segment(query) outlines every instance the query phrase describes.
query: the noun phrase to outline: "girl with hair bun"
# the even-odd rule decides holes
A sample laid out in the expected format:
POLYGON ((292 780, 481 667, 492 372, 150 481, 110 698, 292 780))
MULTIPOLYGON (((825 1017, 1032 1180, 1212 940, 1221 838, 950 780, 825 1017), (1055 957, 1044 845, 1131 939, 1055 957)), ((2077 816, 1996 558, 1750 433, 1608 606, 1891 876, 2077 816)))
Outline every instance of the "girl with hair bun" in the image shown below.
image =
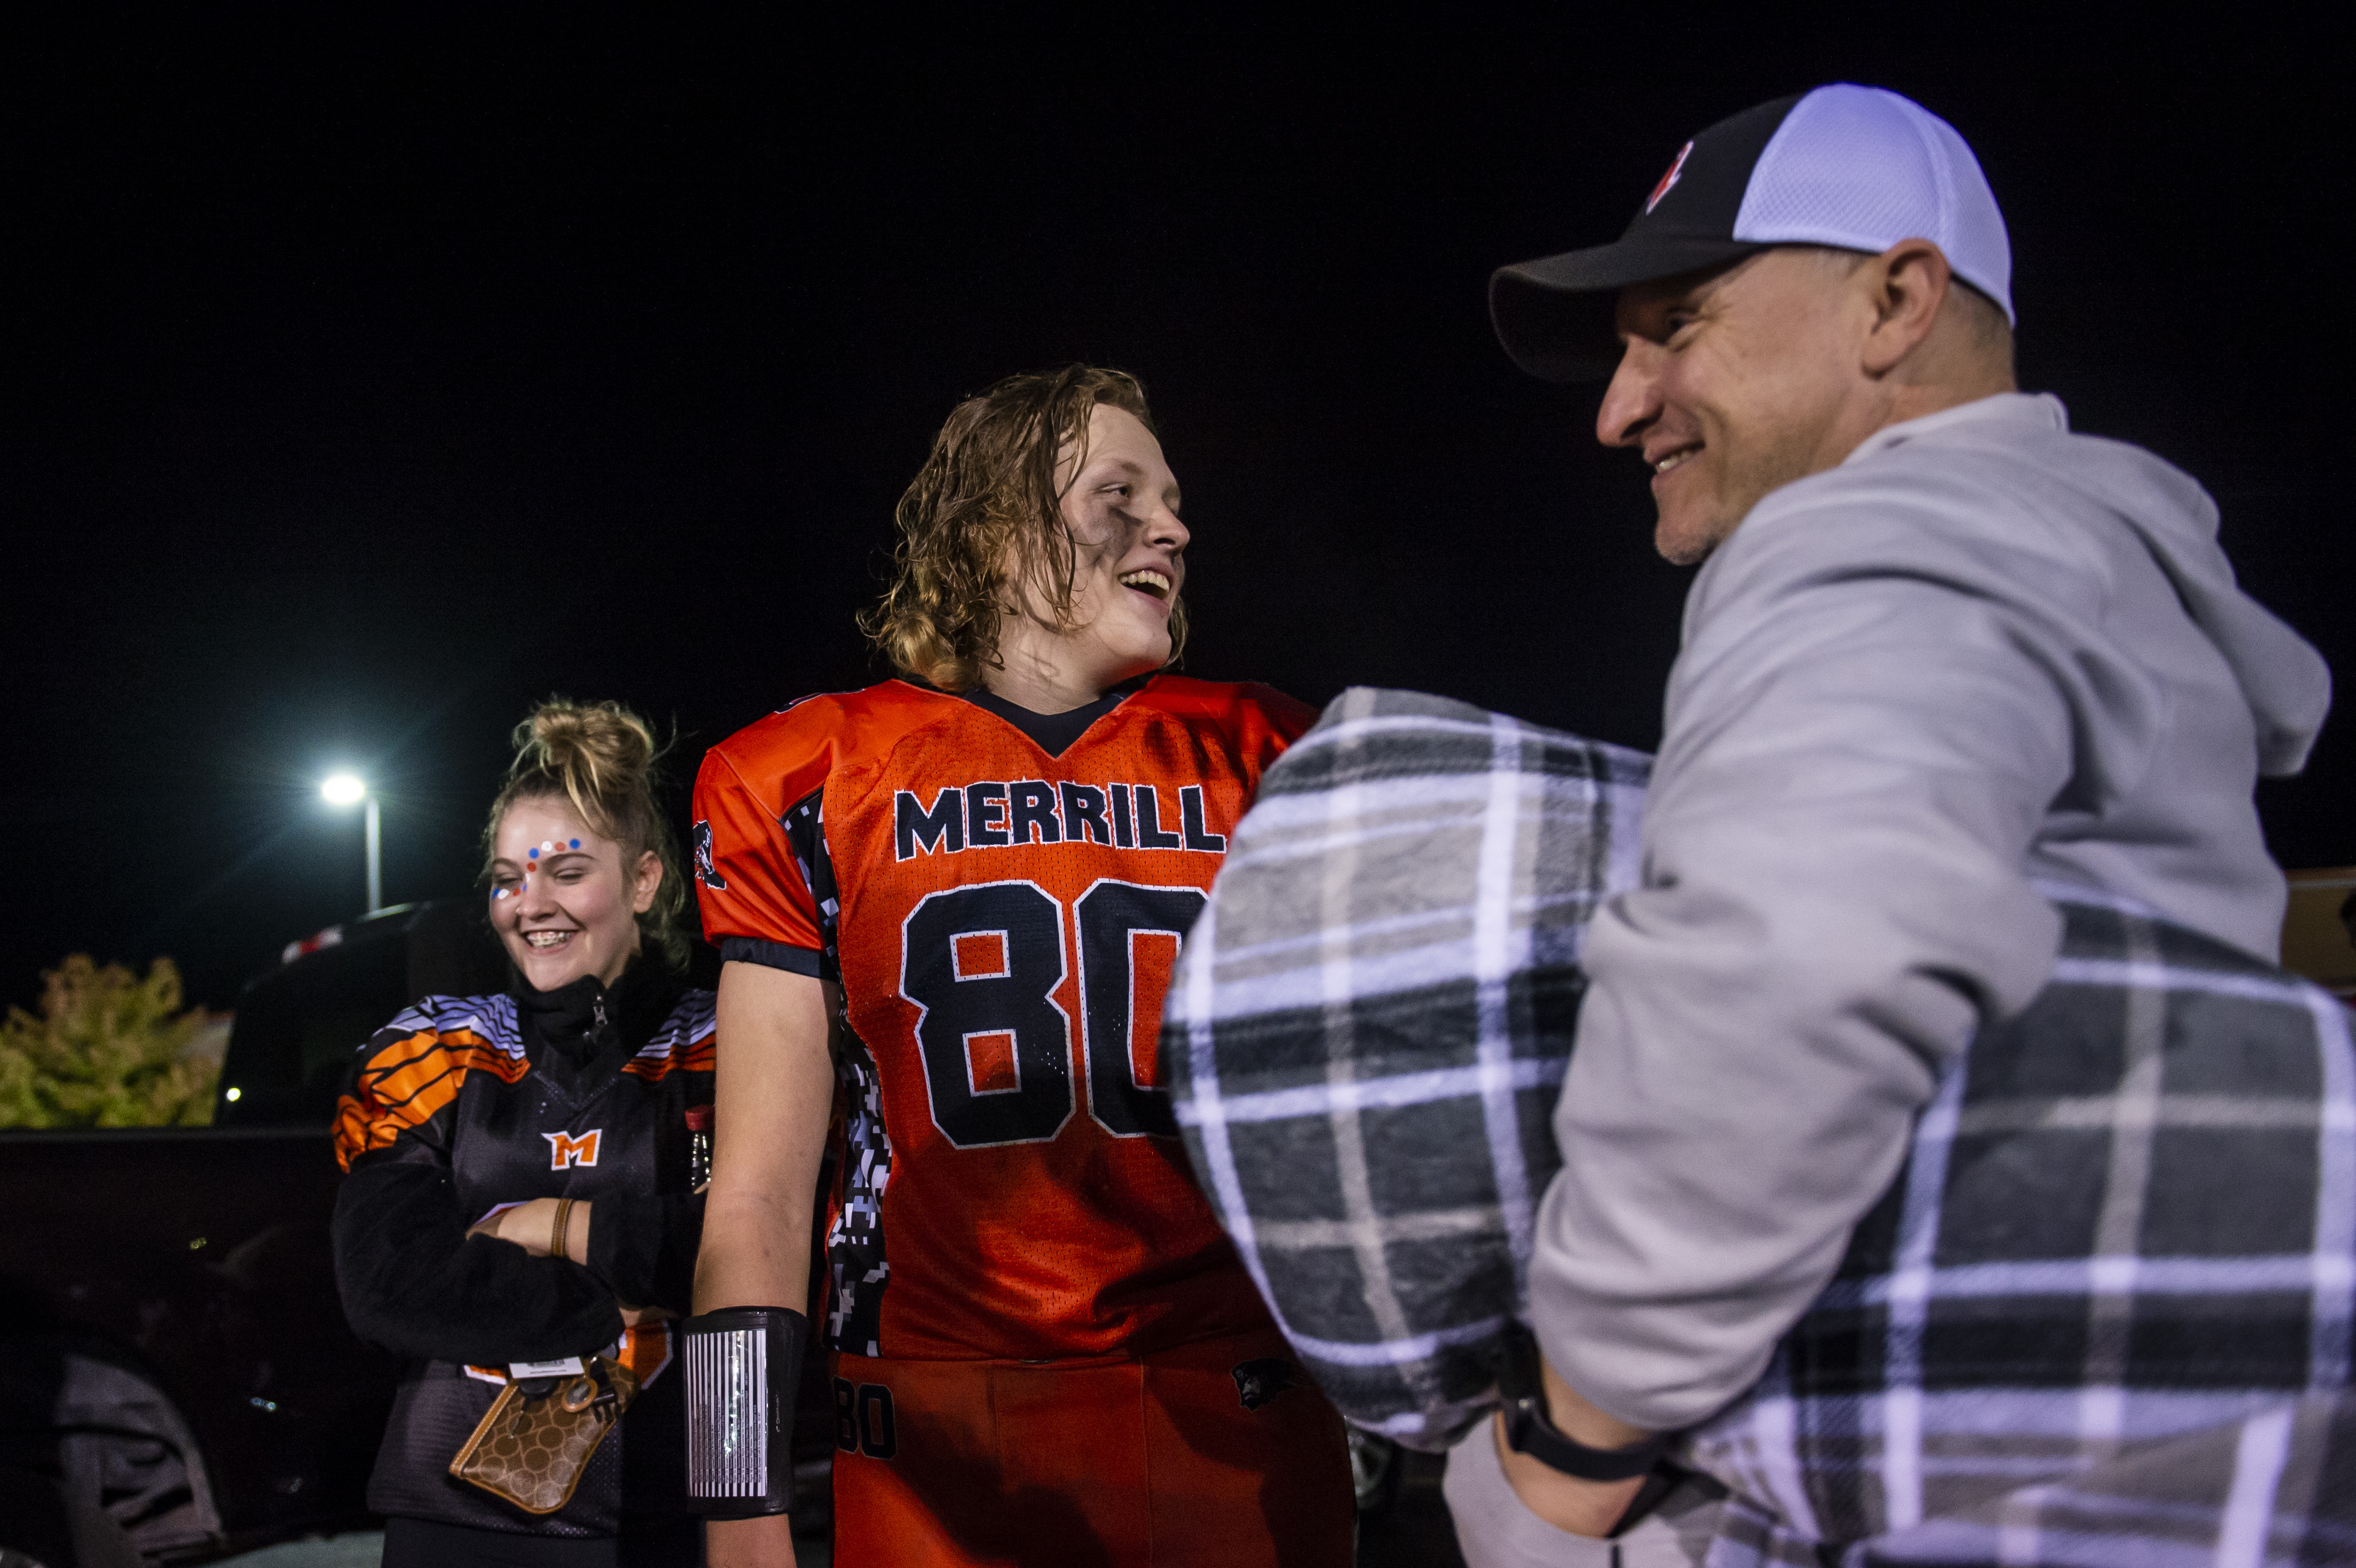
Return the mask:
POLYGON ((487 917, 513 966, 505 994, 423 998, 369 1041, 334 1129, 346 1171, 334 1227, 338 1286, 355 1332, 409 1358, 367 1497, 386 1520, 386 1566, 680 1564, 701 1561, 700 1529, 684 1512, 684 1418, 673 1361, 671 1321, 688 1311, 703 1208, 701 1163, 712 1095, 714 997, 686 983, 685 888, 675 836, 655 797, 658 748, 648 723, 618 703, 549 700, 517 727, 515 757, 484 830, 487 917), (556 1484, 500 1470, 498 1428, 559 1419, 582 1402, 620 1419, 556 1484))

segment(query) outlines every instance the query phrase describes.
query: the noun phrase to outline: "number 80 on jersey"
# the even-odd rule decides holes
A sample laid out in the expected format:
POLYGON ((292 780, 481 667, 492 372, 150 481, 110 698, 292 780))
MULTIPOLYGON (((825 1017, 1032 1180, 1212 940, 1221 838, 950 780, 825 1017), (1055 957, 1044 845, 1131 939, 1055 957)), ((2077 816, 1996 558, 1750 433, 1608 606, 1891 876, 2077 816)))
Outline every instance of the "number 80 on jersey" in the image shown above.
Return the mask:
MULTIPOLYGON (((1047 1141, 1059 1133, 1076 1111, 1070 1018, 1055 996, 1067 976, 1064 913, 1059 901, 1032 880, 1008 880, 941 891, 926 896, 904 921, 900 995, 920 1011, 916 1032, 935 1125, 960 1149, 1047 1141)), ((1181 941, 1207 900, 1202 890, 1099 879, 1072 904, 1077 937, 1081 1026, 1091 1117, 1114 1136, 1177 1135, 1168 1092, 1139 1079, 1134 1045, 1140 936, 1164 935, 1181 941)))

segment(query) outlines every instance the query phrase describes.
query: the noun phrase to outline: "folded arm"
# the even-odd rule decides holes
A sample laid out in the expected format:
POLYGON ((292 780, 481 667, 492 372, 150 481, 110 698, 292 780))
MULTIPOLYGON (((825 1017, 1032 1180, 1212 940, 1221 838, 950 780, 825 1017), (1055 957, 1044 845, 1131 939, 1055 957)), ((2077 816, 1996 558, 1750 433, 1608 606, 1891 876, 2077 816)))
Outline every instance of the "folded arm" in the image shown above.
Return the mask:
POLYGON ((431 1160, 403 1158, 398 1147, 359 1156, 339 1191, 333 1229, 338 1283, 348 1318, 359 1337, 410 1356, 482 1365, 584 1353, 616 1339, 624 1325, 614 1294, 594 1273, 573 1259, 534 1254, 528 1247, 469 1230, 446 1167, 431 1160))
POLYGON ((1535 1327, 1548 1360, 1584 1402, 1630 1432, 1681 1428, 1708 1417, 1757 1380, 1779 1338, 1833 1275, 1854 1227, 1903 1162, 1914 1116, 1981 1020, 2025 1006, 2050 970, 2059 922, 2021 869, 2046 808, 2072 779, 2076 681, 2051 627, 1975 578, 1976 564, 1877 573, 1870 553, 1816 542, 1794 562, 1754 552, 1743 602, 1699 627, 1683 660, 1645 823, 1645 885, 1599 912, 1585 948, 1590 983, 1556 1122, 1566 1165, 1544 1200, 1531 1279, 1535 1327))

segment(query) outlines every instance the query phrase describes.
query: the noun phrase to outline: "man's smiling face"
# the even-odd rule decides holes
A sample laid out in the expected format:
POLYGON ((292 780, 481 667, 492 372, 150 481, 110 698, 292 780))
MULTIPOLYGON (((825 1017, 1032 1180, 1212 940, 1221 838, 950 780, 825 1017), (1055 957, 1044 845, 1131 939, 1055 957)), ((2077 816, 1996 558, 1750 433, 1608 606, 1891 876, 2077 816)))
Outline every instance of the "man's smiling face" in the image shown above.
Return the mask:
POLYGON ((1752 255, 1725 269, 1628 286, 1619 297, 1614 323, 1626 348, 1599 412, 1597 435, 1605 446, 1635 447, 1650 468, 1658 514, 1655 548, 1673 563, 1697 563, 1728 537, 1759 499, 1786 483, 1837 464, 1856 446, 1854 406, 1863 378, 1856 353, 1858 328, 1871 308, 1850 281, 1849 253, 1783 246, 1752 255))

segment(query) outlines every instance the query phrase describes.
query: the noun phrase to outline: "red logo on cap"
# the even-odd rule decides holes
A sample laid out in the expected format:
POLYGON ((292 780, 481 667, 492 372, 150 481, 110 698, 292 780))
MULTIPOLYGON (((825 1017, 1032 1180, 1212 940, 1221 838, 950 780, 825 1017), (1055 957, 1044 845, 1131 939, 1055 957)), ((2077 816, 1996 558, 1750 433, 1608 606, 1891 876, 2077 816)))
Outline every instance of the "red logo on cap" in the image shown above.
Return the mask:
POLYGON ((1651 192, 1644 205, 1644 211, 1647 214, 1651 213, 1658 203, 1677 182, 1684 166, 1693 147, 1693 143, 1689 140, 1680 150, 1669 168, 1651 192))

